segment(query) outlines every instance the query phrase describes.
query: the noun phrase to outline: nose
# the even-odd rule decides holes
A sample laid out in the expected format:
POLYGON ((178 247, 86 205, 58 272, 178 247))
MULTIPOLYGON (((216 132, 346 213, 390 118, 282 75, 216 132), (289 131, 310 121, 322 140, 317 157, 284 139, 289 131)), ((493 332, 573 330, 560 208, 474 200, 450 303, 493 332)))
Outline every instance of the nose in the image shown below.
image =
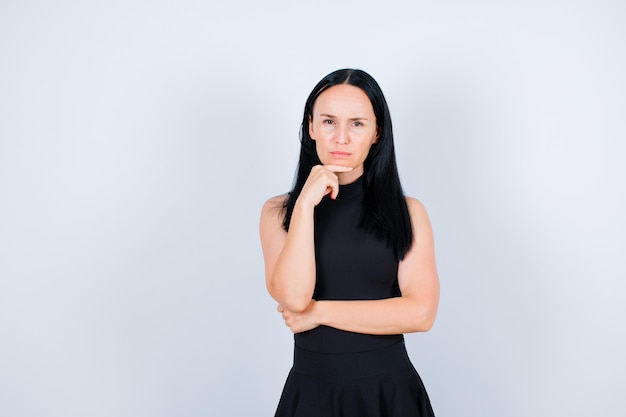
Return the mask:
POLYGON ((342 126, 337 132, 336 138, 336 142, 339 144, 347 144, 349 141, 348 126, 342 126))

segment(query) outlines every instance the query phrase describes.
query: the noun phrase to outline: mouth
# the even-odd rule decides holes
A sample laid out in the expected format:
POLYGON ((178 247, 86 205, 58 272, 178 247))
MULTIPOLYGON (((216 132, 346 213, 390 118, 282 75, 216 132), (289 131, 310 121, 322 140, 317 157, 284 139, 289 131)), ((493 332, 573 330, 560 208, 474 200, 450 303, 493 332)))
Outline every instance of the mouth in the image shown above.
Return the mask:
POLYGON ((347 152, 341 151, 334 151, 329 153, 335 158, 344 159, 350 156, 351 154, 347 152))

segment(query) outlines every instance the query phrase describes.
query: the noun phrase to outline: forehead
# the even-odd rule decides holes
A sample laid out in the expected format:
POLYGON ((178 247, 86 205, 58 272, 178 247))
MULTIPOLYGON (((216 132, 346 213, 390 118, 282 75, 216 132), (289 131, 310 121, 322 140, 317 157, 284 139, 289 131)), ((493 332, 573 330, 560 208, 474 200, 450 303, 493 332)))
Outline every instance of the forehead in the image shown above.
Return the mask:
POLYGON ((325 114, 334 115, 369 116, 373 115, 373 108, 368 96, 360 88, 347 84, 340 84, 329 88, 320 94, 314 103, 313 110, 313 114, 325 114))

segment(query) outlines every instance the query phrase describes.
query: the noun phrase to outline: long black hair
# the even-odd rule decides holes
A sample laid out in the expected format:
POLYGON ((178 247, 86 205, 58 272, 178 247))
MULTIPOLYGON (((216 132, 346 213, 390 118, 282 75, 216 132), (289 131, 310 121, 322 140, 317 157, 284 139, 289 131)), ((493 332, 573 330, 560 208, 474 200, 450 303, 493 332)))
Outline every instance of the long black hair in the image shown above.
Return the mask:
POLYGON ((365 205, 360 226, 380 239, 385 239, 398 259, 402 260, 412 245, 413 236, 408 209, 399 178, 395 155, 391 118, 384 95, 377 82, 366 72, 356 69, 341 69, 328 74, 314 88, 306 101, 300 135, 301 146, 298 167, 294 185, 287 198, 284 205, 285 214, 283 224, 284 229, 288 231, 293 210, 297 199, 313 167, 321 163, 316 151, 315 141, 309 136, 309 120, 312 119, 314 103, 321 93, 334 85, 347 84, 360 88, 368 97, 372 105, 376 120, 379 137, 378 141, 372 145, 364 163, 365 205))

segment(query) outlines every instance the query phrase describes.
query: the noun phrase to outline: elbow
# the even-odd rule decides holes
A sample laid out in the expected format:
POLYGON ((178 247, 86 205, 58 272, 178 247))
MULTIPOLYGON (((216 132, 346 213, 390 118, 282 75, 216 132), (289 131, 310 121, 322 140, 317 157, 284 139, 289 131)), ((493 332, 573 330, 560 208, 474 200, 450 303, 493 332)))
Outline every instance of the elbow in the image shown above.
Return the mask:
POLYGON ((290 311, 296 313, 300 313, 304 311, 309 305, 312 300, 312 296, 297 294, 287 294, 278 290, 270 284, 267 287, 268 291, 274 300, 278 302, 281 306, 290 311))
POLYGON ((435 321, 433 317, 432 319, 422 322, 422 323, 418 331, 419 332, 427 332, 431 330, 434 325, 434 323, 435 321))
POLYGON ((422 311, 417 314, 413 314, 413 319, 410 324, 410 328, 406 333, 423 332, 427 332, 432 329, 435 322, 436 312, 428 312, 422 311))
POLYGON ((311 302, 313 300, 309 297, 310 298, 303 297, 285 296, 283 297, 274 297, 277 302, 284 308, 289 311, 295 313, 300 313, 304 312, 311 302))
POLYGON ((295 299, 297 300, 290 299, 280 303, 284 308, 294 313, 300 313, 304 312, 309 305, 313 299, 307 299, 303 298, 301 299, 295 299))
POLYGON ((420 333, 427 332, 431 330, 434 324, 434 320, 430 322, 420 322, 412 325, 405 333, 420 333))

